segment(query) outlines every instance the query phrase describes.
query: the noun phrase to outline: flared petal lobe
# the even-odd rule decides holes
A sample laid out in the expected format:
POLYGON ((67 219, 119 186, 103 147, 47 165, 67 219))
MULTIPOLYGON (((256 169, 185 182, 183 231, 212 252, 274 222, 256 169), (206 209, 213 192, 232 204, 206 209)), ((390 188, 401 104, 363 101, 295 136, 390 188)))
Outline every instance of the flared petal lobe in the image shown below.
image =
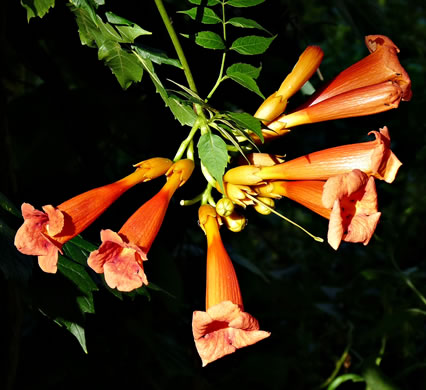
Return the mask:
POLYGON ((259 325, 257 320, 249 314, 241 310, 239 306, 229 301, 224 301, 209 308, 206 312, 194 311, 192 324, 194 340, 197 350, 202 360, 203 367, 212 362, 220 358, 235 352, 236 350, 256 343, 270 336, 270 332, 259 330, 259 325))
POLYGON ((110 230, 101 230, 101 237, 102 243, 98 250, 92 251, 88 259, 88 264, 96 273, 105 273, 105 280, 110 288, 116 288, 120 291, 128 292, 140 287, 149 283, 144 272, 143 261, 147 259, 146 254, 143 250, 136 245, 127 242, 118 234, 110 230))

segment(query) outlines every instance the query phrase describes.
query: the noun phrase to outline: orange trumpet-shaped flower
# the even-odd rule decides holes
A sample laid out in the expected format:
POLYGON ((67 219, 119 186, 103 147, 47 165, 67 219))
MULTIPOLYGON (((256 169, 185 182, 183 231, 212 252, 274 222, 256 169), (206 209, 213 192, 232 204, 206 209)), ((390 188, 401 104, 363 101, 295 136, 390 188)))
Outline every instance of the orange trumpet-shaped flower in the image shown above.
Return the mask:
POLYGON ((349 67, 320 89, 306 102, 288 115, 284 115, 267 124, 269 129, 264 129, 264 135, 266 139, 275 137, 284 134, 292 127, 308 123, 313 123, 322 121, 375 114, 398 107, 400 100, 410 101, 412 95, 410 78, 405 70, 401 65, 398 58, 399 49, 388 37, 380 35, 369 35, 364 39, 371 54, 349 67))
POLYGON ((367 86, 348 91, 334 96, 330 98, 280 117, 267 125, 269 130, 265 130, 266 134, 281 134, 282 131, 287 132, 286 129, 305 124, 354 117, 365 116, 383 112, 398 107, 404 92, 395 81, 386 81, 381 83, 367 86))
POLYGON ((58 252, 62 253, 62 245, 79 234, 98 218, 106 209, 126 191, 138 183, 150 180, 163 174, 168 170, 172 163, 169 159, 161 158, 153 158, 134 165, 137 167, 136 171, 124 178, 108 185, 93 189, 70 199, 56 207, 48 205, 42 207, 44 212, 37 210, 27 202, 22 204, 22 214, 24 218, 24 223, 18 230, 15 237, 15 247, 24 254, 38 256, 38 262, 42 270, 49 273, 57 273, 58 252))
POLYGON ((319 66, 322 60, 324 54, 321 48, 317 46, 308 46, 302 54, 290 74, 288 74, 278 90, 268 97, 257 110, 254 116, 262 120, 266 124, 273 120, 285 110, 288 99, 292 96, 308 81, 319 66))
POLYGON ((207 274, 206 297, 206 311, 194 311, 192 325, 195 344, 204 366, 243 347, 251 345, 269 336, 269 332, 259 330, 258 321, 248 313, 244 312, 242 299, 238 282, 232 262, 223 245, 219 231, 219 225, 214 208, 205 204, 199 208, 199 217, 200 225, 207 235, 207 274))
POLYGON ((381 214, 378 210, 377 195, 374 179, 357 169, 350 172, 332 177, 325 181, 274 181, 255 188, 257 193, 261 196, 266 196, 278 198, 284 196, 301 204, 329 220, 328 237, 329 244, 336 250, 339 246, 341 241, 352 242, 360 242, 367 246, 376 228, 381 214))
POLYGON ((105 280, 109 287, 127 292, 148 284, 143 265, 143 260, 147 260, 147 254, 161 226, 170 201, 175 191, 187 181, 193 171, 194 165, 193 160, 180 160, 171 166, 167 173, 167 182, 157 194, 137 210, 127 221, 117 233, 111 230, 101 230, 101 237, 102 243, 99 248, 91 253, 88 259, 88 264, 96 273, 105 273, 105 280))
POLYGON ((351 90, 388 81, 394 81, 402 88, 402 100, 409 101, 412 95, 411 86, 411 81, 407 73, 400 63, 397 55, 400 51, 396 45, 387 37, 382 35, 370 35, 365 37, 365 42, 371 54, 349 67, 320 89, 302 106, 304 107, 313 105, 337 95, 351 90))
MULTIPOLYGON (((228 170, 224 177, 224 181, 237 185, 252 185, 260 183, 265 180, 326 180, 332 176, 349 172, 355 169, 359 169, 368 175, 384 180, 389 183, 394 181, 399 168, 402 164, 390 149, 390 138, 388 129, 385 125, 379 132, 373 130, 369 134, 375 134, 376 140, 367 142, 340 146, 319 151, 285 162, 265 166, 257 165, 244 165, 228 170)), ((260 163, 264 159, 257 159, 260 163)))

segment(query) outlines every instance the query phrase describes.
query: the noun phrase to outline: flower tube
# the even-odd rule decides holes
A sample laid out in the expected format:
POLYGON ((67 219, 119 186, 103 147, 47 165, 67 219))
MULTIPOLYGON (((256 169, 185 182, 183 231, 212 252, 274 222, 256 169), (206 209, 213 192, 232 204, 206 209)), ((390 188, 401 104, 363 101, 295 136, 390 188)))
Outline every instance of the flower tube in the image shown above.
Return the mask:
POLYGON ((22 214, 25 222, 18 230, 15 237, 15 245, 20 252, 24 254, 38 256, 38 262, 40 267, 44 272, 53 273, 57 271, 58 252, 62 253, 62 245, 80 233, 92 223, 116 200, 126 191, 138 183, 148 181, 165 173, 173 163, 169 159, 161 158, 153 158, 135 165, 137 168, 135 172, 118 181, 105 186, 96 188, 74 197, 62 203, 58 206, 47 205, 42 207, 43 211, 36 210, 33 206, 27 203, 22 204, 22 214))
POLYGON ((254 344, 270 335, 269 332, 259 330, 258 321, 248 313, 244 311, 242 299, 238 281, 234 268, 220 237, 218 220, 214 208, 208 205, 204 205, 199 208, 199 222, 207 237, 207 256, 206 311, 194 311, 193 316, 192 327, 195 344, 204 366, 222 357, 233 353, 238 349, 254 344))
POLYGON ((256 159, 261 163, 257 165, 244 165, 228 170, 224 177, 224 181, 237 185, 249 185, 258 184, 266 180, 326 180, 332 176, 349 172, 355 169, 359 169, 368 175, 385 181, 389 183, 393 182, 399 169, 402 164, 390 148, 390 138, 388 129, 385 125, 379 132, 375 131, 368 132, 375 136, 375 140, 367 142, 340 146, 326 149, 308 154, 288 161, 271 165, 261 166, 262 159, 256 159))
POLYGON ((127 292, 148 284, 143 265, 143 260, 147 260, 147 254, 161 226, 170 201, 175 191, 188 180, 194 168, 193 160, 180 160, 171 166, 166 174, 167 182, 155 196, 145 203, 131 216, 117 233, 111 230, 101 230, 101 244, 100 248, 90 253, 88 264, 96 273, 105 273, 105 280, 109 287, 127 292))
POLYGON ((378 210, 377 195, 374 178, 358 170, 331 177, 326 181, 273 181, 264 185, 255 187, 256 192, 261 196, 276 198, 284 196, 297 202, 329 220, 329 225, 327 238, 330 245, 336 250, 339 246, 341 241, 368 244, 377 226, 381 214, 378 210))

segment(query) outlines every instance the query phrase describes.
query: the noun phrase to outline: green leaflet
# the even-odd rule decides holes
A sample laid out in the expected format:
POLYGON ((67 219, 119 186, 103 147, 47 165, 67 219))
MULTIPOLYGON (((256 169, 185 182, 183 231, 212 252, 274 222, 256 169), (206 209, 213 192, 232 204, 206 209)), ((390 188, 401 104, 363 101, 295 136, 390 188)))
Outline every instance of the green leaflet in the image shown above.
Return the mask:
POLYGON ((236 27, 247 28, 255 28, 269 33, 268 31, 254 20, 241 17, 235 17, 230 19, 226 22, 236 27))
POLYGON ((55 0, 21 0, 21 5, 26 9, 27 13, 27 21, 29 22, 31 18, 35 17, 39 17, 42 18, 49 10, 49 9, 54 7, 55 5, 55 0))
MULTIPOLYGON (((202 31, 200 32, 195 34, 194 39, 195 43, 202 47, 210 49, 219 49, 224 50, 225 48, 225 44, 221 37, 217 34, 213 32, 209 31, 202 31)), ((187 35, 183 35, 188 38, 192 38, 192 36, 187 35)))
POLYGON ((127 89, 132 83, 141 81, 143 70, 136 56, 132 53, 130 53, 121 48, 119 42, 107 41, 99 48, 98 55, 98 59, 104 60, 106 64, 111 70, 116 77, 123 89, 127 89))
POLYGON ((261 129, 261 123, 258 119, 247 113, 226 112, 228 113, 225 114, 235 122, 241 127, 249 130, 256 134, 261 140, 263 143, 264 139, 261 129))
POLYGON ((250 7, 255 6, 264 2, 266 0, 230 0, 225 4, 235 7, 250 7))
POLYGON ((234 41, 229 49, 236 51, 241 54, 246 55, 255 55, 264 53, 269 47, 272 42, 276 36, 269 38, 258 36, 248 36, 239 38, 234 41))
POLYGON ((157 64, 165 64, 174 66, 178 68, 182 69, 182 65, 180 63, 178 59, 169 58, 164 51, 149 47, 145 45, 137 44, 131 47, 137 51, 138 55, 145 59, 148 59, 157 64))
POLYGON ((231 65, 231 66, 227 68, 226 72, 227 76, 244 87, 250 90, 258 95, 264 99, 265 99, 264 95, 261 92, 255 80, 259 76, 261 67, 257 68, 251 65, 242 63, 231 65))
POLYGON ((213 10, 209 8, 203 7, 194 7, 190 9, 185 11, 179 11, 179 13, 182 13, 188 15, 192 19, 198 21, 199 21, 204 24, 217 24, 222 22, 221 18, 219 18, 213 10))
POLYGON ((135 51, 137 56, 143 67, 148 73, 158 92, 165 103, 170 109, 177 120, 183 125, 192 126, 196 118, 196 115, 193 110, 191 106, 184 104, 178 99, 174 96, 169 94, 164 87, 161 81, 155 72, 154 67, 151 60, 147 58, 144 58, 144 54, 142 53, 140 48, 136 46, 131 46, 135 51))
POLYGON ((216 135, 209 132, 201 136, 197 145, 198 151, 199 156, 202 162, 209 172, 218 182, 222 184, 223 180, 223 176, 228 162, 228 154, 227 147, 225 142, 222 138, 216 135))
MULTIPOLYGON (((220 4, 220 1, 218 0, 207 0, 207 4, 205 5, 211 6, 215 5, 220 4)), ((188 0, 189 3, 197 5, 201 5, 202 1, 206 2, 204 1, 206 0, 188 0)))

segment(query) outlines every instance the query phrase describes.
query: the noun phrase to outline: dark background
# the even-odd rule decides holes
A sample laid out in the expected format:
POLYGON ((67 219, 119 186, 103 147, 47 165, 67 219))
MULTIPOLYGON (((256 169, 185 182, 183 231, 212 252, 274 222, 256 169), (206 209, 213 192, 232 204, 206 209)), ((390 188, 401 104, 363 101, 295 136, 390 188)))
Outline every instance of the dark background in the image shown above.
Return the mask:
MULTIPOLYGON (((426 207, 425 184, 425 93, 426 16, 423 1, 283 1, 268 1, 252 9, 236 10, 234 16, 252 17, 277 37, 265 55, 245 57, 230 52, 228 64, 245 61, 264 68, 257 82, 265 97, 276 90, 307 44, 319 44, 326 54, 320 69, 326 81, 368 53, 363 41, 365 34, 387 34, 401 49, 400 60, 413 81, 413 101, 401 103, 400 108, 382 114, 300 127, 263 149, 290 158, 327 147, 369 140, 367 132, 388 125, 394 152, 403 163, 394 184, 377 182, 382 219, 369 246, 343 244, 337 252, 272 215, 265 218, 248 209, 249 225, 238 235, 224 230, 221 234, 238 273, 246 310, 258 319, 262 329, 273 333, 268 339, 202 368, 191 335, 191 312, 204 309, 205 269, 205 241, 197 222, 197 206, 181 208, 178 200, 193 198, 206 186, 198 173, 175 195, 145 267, 149 280, 171 294, 150 290, 150 297, 129 294, 120 300, 104 288, 94 294, 96 314, 87 315, 85 321, 88 354, 84 353, 74 337, 43 314, 52 304, 65 310, 74 287, 63 275, 45 275, 30 257, 16 256, 16 266, 3 265, 13 249, 10 239, 0 257, 1 309, 5 327, 1 341, 5 362, 5 389, 73 389, 77 386, 167 388, 180 385, 196 389, 251 387, 278 389, 316 389, 332 374, 337 361, 349 345, 350 363, 340 371, 362 375, 368 362, 382 354, 381 371, 401 389, 422 389, 426 380, 425 293, 425 229, 426 207)), ((72 12, 61 2, 42 19, 34 18, 27 24, 25 9, 16 1, 5 1, 2 17, 0 191, 18 207, 26 201, 38 208, 46 204, 56 205, 86 190, 112 182, 131 172, 131 165, 154 155, 172 158, 190 128, 181 127, 167 109, 146 74, 140 83, 123 92, 108 68, 98 61, 96 50, 81 45, 72 12)), ((131 20, 155 34, 139 39, 176 56, 153 2, 108 1, 104 8, 131 20)), ((100 228, 118 229, 128 217, 163 186, 162 179, 132 188, 82 235, 98 245, 100 228)), ((202 49, 181 38, 201 97, 207 95, 216 80, 221 54, 202 49)), ((217 91, 210 103, 218 109, 255 111, 262 99, 228 80, 217 91)), ((278 202, 278 209, 316 235, 326 237, 327 221, 288 200, 278 202)), ((177 11, 191 8, 183 1, 164 2, 178 32, 187 33, 218 26, 201 27, 177 11)), ((182 71, 163 65, 156 68, 163 80, 169 78, 185 84, 182 71)), ((0 216, 13 231, 23 222, 2 210, 0 216)), ((365 389, 365 383, 345 383, 339 389, 365 389)), ((229 27, 229 40, 248 32, 229 27)), ((292 103, 296 104, 302 96, 295 96, 292 103)), ((317 76, 311 82, 320 85, 317 76)))

